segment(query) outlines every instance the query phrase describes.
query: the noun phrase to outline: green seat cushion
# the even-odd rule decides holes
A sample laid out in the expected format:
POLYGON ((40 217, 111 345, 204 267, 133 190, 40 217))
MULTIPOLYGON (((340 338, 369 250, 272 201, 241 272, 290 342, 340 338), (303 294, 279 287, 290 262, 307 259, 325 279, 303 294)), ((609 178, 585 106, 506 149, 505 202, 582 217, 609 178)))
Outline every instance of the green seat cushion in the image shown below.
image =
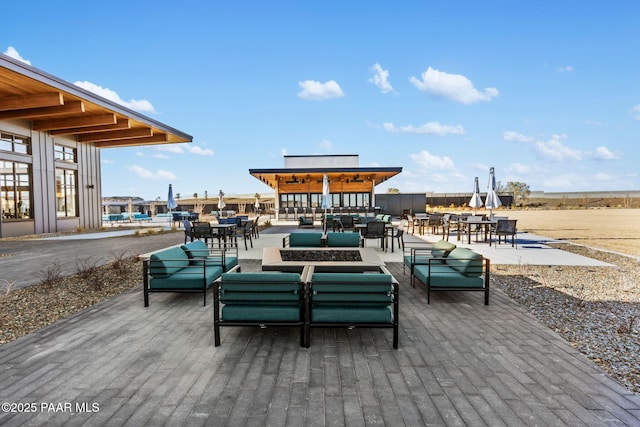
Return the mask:
POLYGON ((186 253, 181 248, 176 246, 177 247, 171 247, 155 253, 150 256, 149 269, 150 274, 152 277, 161 278, 168 277, 174 273, 181 270, 185 267, 189 266, 190 261, 186 253))
POLYGON ((256 305, 252 304, 246 305, 239 304, 235 305, 226 305, 222 307, 221 315, 221 319, 225 321, 269 322, 296 322, 301 321, 301 311, 299 305, 256 305))
POLYGON ((464 248, 456 248, 448 255, 446 263, 449 266, 453 268, 457 271, 469 277, 479 276, 482 274, 483 260, 483 256, 471 250, 464 248))
POLYGON ((414 274, 421 282, 433 288, 441 287, 456 288, 483 288, 485 284, 481 276, 466 276, 451 268, 445 265, 433 265, 432 264, 430 274, 428 265, 416 265, 414 268, 414 274))
POLYGON ((393 323, 393 316, 391 307, 387 305, 356 307, 349 305, 333 305, 329 306, 323 305, 313 305, 311 312, 311 321, 318 323, 393 323))
POLYGON ((360 247, 360 233, 344 233, 329 232, 327 235, 327 247, 360 247))
POLYGON ((171 276, 151 277, 149 281, 149 285, 150 289, 201 289, 208 288, 222 273, 222 269, 220 266, 216 267, 206 267, 206 276, 203 275, 203 268, 200 266, 188 266, 178 271, 175 271, 171 276))
POLYGON ((322 233, 291 233, 289 236, 289 247, 320 247, 322 242, 322 233))

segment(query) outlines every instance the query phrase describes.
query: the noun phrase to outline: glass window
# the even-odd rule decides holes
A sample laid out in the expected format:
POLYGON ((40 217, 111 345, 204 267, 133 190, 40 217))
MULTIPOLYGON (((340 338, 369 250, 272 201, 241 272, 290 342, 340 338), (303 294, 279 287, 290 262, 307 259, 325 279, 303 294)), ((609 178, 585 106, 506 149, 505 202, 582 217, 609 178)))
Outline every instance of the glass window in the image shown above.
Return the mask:
POLYGON ((6 133, 0 133, 0 150, 8 151, 16 153, 25 154, 31 154, 31 146, 30 139, 28 138, 6 133))
POLYGON ((65 146, 56 144, 54 149, 55 153, 55 159, 61 161, 73 163, 77 163, 76 152, 77 152, 75 148, 65 146))
POLYGON ((8 220, 16 220, 33 218, 31 183, 31 165, 23 163, 4 161, 0 161, 0 202, 3 219, 8 220))
POLYGON ((77 195, 77 176, 74 170, 56 169, 56 203, 57 217, 73 217, 78 215, 77 204, 78 206, 77 195))

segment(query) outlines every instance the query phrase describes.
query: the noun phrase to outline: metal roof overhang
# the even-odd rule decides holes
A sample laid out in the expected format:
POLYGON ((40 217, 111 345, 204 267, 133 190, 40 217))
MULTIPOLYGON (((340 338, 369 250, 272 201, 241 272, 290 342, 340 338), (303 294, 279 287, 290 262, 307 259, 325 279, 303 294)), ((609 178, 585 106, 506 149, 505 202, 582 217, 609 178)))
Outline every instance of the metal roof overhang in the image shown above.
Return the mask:
POLYGON ((48 132, 52 135, 64 135, 74 137, 79 142, 89 143, 101 148, 192 142, 192 136, 136 112, 6 55, 0 53, 0 120, 29 120, 33 130, 48 132))
POLYGON ((321 181, 326 173, 330 181, 336 181, 338 180, 354 182, 371 181, 377 185, 402 172, 402 167, 379 167, 367 168, 355 167, 353 168, 291 168, 269 169, 249 169, 249 173, 257 179, 274 189, 278 188, 278 183, 281 182, 289 183, 293 181, 310 180, 321 181))

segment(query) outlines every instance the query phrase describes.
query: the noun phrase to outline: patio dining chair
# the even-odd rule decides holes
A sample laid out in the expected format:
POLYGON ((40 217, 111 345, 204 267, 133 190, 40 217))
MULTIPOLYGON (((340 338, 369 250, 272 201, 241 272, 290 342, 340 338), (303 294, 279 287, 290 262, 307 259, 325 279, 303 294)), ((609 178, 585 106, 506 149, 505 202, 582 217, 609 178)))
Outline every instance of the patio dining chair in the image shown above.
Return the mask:
POLYGON ((363 232, 363 248, 365 245, 366 239, 380 239, 380 245, 383 250, 385 249, 386 230, 385 227, 386 224, 383 222, 377 221, 375 222, 368 222, 366 227, 363 232))
MULTIPOLYGON (((209 239, 213 240, 214 238, 218 238, 211 226, 208 222, 194 222, 192 227, 192 231, 191 233, 192 237, 192 241, 196 239, 200 240, 204 240, 204 241, 208 246, 209 239)), ((185 226, 186 229, 186 223, 185 226)))
POLYGON ((192 227, 190 221, 185 219, 186 220, 182 220, 182 222, 184 229, 185 241, 184 243, 186 244, 188 239, 191 243, 194 239, 192 231, 192 227))
MULTIPOLYGON (((502 235, 504 237, 505 245, 507 242, 507 237, 510 236, 511 237, 512 247, 517 247, 515 242, 515 238, 517 231, 516 225, 518 220, 509 220, 499 219, 496 224, 494 235, 498 237, 497 243, 500 244, 502 235)), ((491 244, 491 237, 490 242, 491 244)))
POLYGON ((245 225, 235 227, 235 231, 232 236, 232 240, 237 248, 238 242, 238 238, 242 238, 244 240, 245 250, 249 250, 248 249, 247 241, 248 239, 253 249, 252 234, 254 220, 250 220, 243 224, 245 225))

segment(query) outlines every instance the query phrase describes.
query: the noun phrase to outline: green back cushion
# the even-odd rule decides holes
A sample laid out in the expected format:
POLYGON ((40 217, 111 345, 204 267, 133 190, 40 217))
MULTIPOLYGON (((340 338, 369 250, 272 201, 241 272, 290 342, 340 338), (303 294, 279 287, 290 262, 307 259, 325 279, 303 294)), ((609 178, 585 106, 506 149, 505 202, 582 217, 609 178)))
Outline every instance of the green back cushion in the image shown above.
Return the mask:
POLYGON ((185 267, 189 266, 189 259, 185 251, 178 247, 172 247, 153 254, 150 257, 150 274, 154 277, 166 277, 181 270, 185 267))
POLYGON ((327 247, 360 247, 360 233, 342 233, 329 232, 327 235, 327 247))
POLYGON ((289 247, 320 247, 321 245, 322 233, 291 233, 289 237, 289 247))
POLYGON ((366 301, 375 302, 389 302, 391 299, 391 293, 392 276, 387 274, 343 273, 314 273, 312 277, 311 292, 311 297, 313 301, 333 301, 345 303, 352 302, 362 302, 366 301))
POLYGON ((457 271, 467 276, 471 277, 480 276, 482 273, 483 259, 482 255, 465 248, 457 248, 450 252, 447 258, 446 264, 457 271))
POLYGON ((297 273, 257 272, 255 273, 226 273, 222 274, 220 290, 220 298, 223 303, 228 304, 239 304, 250 305, 254 304, 263 305, 283 304, 288 302, 297 303, 303 299, 303 293, 300 286, 301 276, 297 273))
POLYGON ((447 257, 452 250, 456 249, 456 245, 445 240, 441 240, 436 242, 433 247, 431 251, 433 256, 437 258, 447 257))
POLYGON ((209 250, 207 244, 200 240, 196 240, 183 245, 181 247, 185 252, 189 258, 196 259, 202 259, 206 258, 209 254, 209 250))

